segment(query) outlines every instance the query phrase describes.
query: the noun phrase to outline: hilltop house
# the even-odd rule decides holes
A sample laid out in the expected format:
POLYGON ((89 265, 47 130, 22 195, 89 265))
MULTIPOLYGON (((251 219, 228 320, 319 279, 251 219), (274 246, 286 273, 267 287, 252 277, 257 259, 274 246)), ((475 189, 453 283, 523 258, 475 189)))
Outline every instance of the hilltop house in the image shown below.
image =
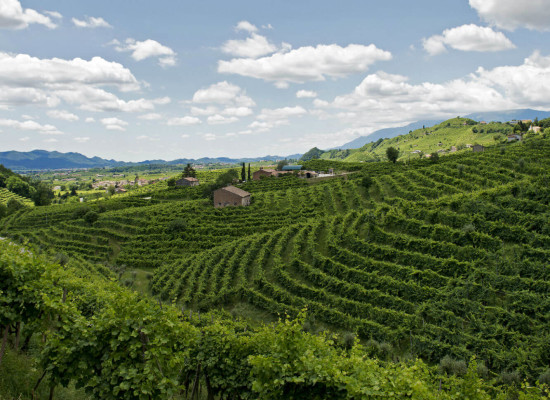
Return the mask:
POLYGON ((227 186, 216 190, 213 192, 214 198, 214 208, 222 208, 228 206, 246 206, 250 205, 251 194, 241 189, 234 186, 227 186))
POLYGON ((535 126, 531 125, 529 129, 529 131, 531 131, 535 133, 540 133, 541 131, 541 127, 539 126, 535 126))
POLYGON ((476 144, 472 146, 473 153, 474 152, 483 152, 485 149, 483 145, 476 144))
POLYGON ((199 182, 197 178, 191 177, 185 177, 175 181, 175 186, 195 186, 199 185, 199 182))

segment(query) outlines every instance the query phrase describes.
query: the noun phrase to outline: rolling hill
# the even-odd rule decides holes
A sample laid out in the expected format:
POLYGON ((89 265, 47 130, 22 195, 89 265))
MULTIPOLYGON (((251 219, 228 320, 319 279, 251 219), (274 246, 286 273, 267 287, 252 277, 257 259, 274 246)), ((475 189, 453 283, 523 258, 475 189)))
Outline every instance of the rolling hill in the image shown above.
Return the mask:
MULTIPOLYGON (((44 251, 64 255, 81 263, 104 264, 134 276, 143 271, 153 274, 150 289, 155 298, 193 312, 224 310, 253 323, 276 320, 278 314, 296 315, 307 306, 309 330, 326 330, 357 336, 376 353, 390 359, 418 357, 434 365, 445 360, 465 361, 475 354, 497 378, 514 371, 515 376, 533 381, 546 373, 550 332, 548 325, 550 278, 547 266, 550 244, 550 177, 550 140, 533 138, 520 143, 510 143, 478 153, 463 153, 441 158, 438 163, 414 158, 410 163, 338 163, 342 169, 347 165, 359 171, 330 179, 308 181, 291 176, 249 182, 240 186, 252 194, 252 206, 214 210, 209 199, 202 196, 201 187, 172 189, 160 183, 148 193, 83 204, 36 207, 0 220, 0 236, 31 243, 44 251), (84 217, 91 212, 98 214, 95 222, 84 217)), ((332 161, 314 160, 306 168, 328 169, 332 161)), ((459 119, 456 127, 443 125, 440 129, 463 129, 459 119)))

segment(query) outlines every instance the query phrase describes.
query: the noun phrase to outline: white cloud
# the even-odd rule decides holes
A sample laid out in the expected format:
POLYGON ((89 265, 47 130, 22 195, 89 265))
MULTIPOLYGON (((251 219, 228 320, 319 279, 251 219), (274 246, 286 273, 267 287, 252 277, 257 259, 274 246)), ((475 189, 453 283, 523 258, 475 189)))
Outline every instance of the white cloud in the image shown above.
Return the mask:
POLYGON ((45 125, 40 124, 32 120, 20 121, 15 120, 11 119, 0 119, 0 126, 19 130, 30 131, 35 131, 42 134, 53 135, 57 135, 64 134, 58 130, 55 126, 47 124, 45 125))
POLYGON ((68 60, 56 58, 48 59, 41 59, 24 54, 14 55, 0 52, 0 84, 22 87, 34 87, 46 85, 56 85, 78 83, 95 85, 116 85, 123 89, 130 90, 139 88, 139 84, 131 72, 120 64, 115 62, 110 62, 100 57, 94 57, 89 61, 78 58, 68 60))
POLYGON ((78 116, 65 110, 51 110, 47 112, 47 115, 52 118, 59 119, 72 122, 80 120, 78 116))
POLYGON ((167 125, 170 126, 187 126, 196 125, 201 123, 201 121, 199 118, 190 116, 186 116, 184 117, 180 117, 172 118, 167 121, 167 125))
POLYGON ((441 35, 435 35, 423 40, 424 49, 431 55, 439 54, 447 50, 445 45, 457 50, 465 51, 492 52, 505 50, 515 48, 515 45, 501 32, 497 32, 488 27, 481 27, 473 24, 469 24, 453 28, 444 30, 441 35))
POLYGON ((23 9, 20 2, 17 0, 2 0, 0 6, 0 28, 9 29, 22 29, 26 28, 31 24, 40 24, 52 29, 58 26, 47 16, 32 9, 23 9))
POLYGON ((247 107, 226 107, 222 112, 223 115, 231 116, 236 117, 245 117, 250 115, 253 114, 253 110, 251 108, 247 107))
POLYGON ((317 92, 313 91, 304 90, 300 90, 296 92, 296 97, 299 98, 313 98, 317 97, 317 92))
POLYGON ((256 58, 260 56, 272 53, 277 50, 277 46, 271 43, 263 36, 253 33, 252 32, 251 36, 243 40, 229 40, 224 43, 221 48, 223 52, 235 56, 241 57, 256 58))
POLYGON ((342 121, 356 127, 374 127, 379 128, 420 119, 458 115, 474 112, 527 108, 550 110, 550 101, 548 97, 550 90, 550 56, 543 57, 539 52, 534 52, 531 56, 525 59, 522 65, 514 66, 502 66, 487 70, 481 67, 475 72, 463 78, 441 83, 426 82, 418 84, 410 84, 407 77, 379 72, 369 75, 350 93, 336 97, 330 104, 326 105, 325 110, 343 111, 338 115, 342 121))
POLYGON ((204 135, 203 133, 203 138, 208 141, 212 141, 216 139, 216 135, 212 133, 205 133, 204 135))
POLYGON ((153 103, 159 105, 165 105, 171 103, 171 98, 167 96, 163 97, 155 99, 152 100, 153 103))
POLYGON ((102 18, 100 17, 87 17, 83 20, 80 20, 76 18, 72 18, 72 21, 75 26, 82 28, 100 28, 98 27, 112 28, 112 26, 102 18))
POLYGON ((181 138, 185 138, 183 139, 188 138, 191 136, 188 134, 183 134, 182 133, 181 138))
POLYGON ((56 11, 42 11, 46 14, 52 17, 57 19, 61 19, 63 18, 62 14, 56 11))
POLYGON ((151 57, 159 57, 159 65, 162 67, 167 67, 176 65, 176 53, 171 48, 161 44, 155 40, 149 39, 142 41, 137 41, 131 38, 125 40, 125 45, 121 45, 116 39, 109 44, 115 44, 115 50, 121 52, 132 51, 131 57, 138 62, 151 57))
POLYGON ((115 117, 108 117, 110 118, 105 118, 101 119, 101 123, 105 126, 106 129, 111 130, 125 131, 128 124, 129 123, 125 121, 115 117))
POLYGON ((208 88, 198 90, 194 93, 192 101, 195 103, 204 103, 229 104, 247 107, 255 106, 255 102, 251 98, 247 96, 243 89, 236 85, 223 81, 209 86, 208 88))
POLYGON ((30 140, 30 137, 26 136, 19 139, 19 140, 23 142, 26 142, 30 140))
POLYGON ((69 88, 56 90, 55 94, 69 104, 74 104, 79 105, 79 109, 97 112, 142 112, 152 110, 155 108, 154 100, 141 99, 125 101, 119 98, 113 94, 102 89, 90 86, 76 85, 69 88))
POLYGON ((258 30, 256 26, 247 21, 245 21, 243 20, 238 23, 235 28, 236 31, 246 31, 252 33, 257 31, 258 30))
POLYGON ((47 138, 49 139, 44 139, 43 142, 46 143, 54 143, 58 142, 58 140, 54 138, 47 138))
POLYGON ((219 60, 218 65, 218 72, 236 74, 274 82, 281 87, 288 86, 288 82, 301 83, 309 81, 320 81, 325 80, 327 76, 335 78, 343 77, 353 73, 366 71, 370 65, 378 61, 391 59, 391 53, 380 49, 372 44, 368 46, 353 44, 344 47, 334 44, 329 45, 322 45, 301 47, 284 53, 280 52, 267 57, 263 57, 258 59, 244 58, 233 59, 229 61, 219 60))
POLYGON ((87 117, 85 120, 86 123, 91 123, 95 122, 95 119, 92 117, 87 117))
POLYGON ((201 116, 207 116, 212 115, 218 113, 218 108, 213 106, 208 106, 205 108, 195 107, 191 107, 191 111, 190 109, 192 115, 201 116))
POLYGON ((89 141, 90 139, 90 137, 75 137, 74 140, 79 143, 85 143, 89 141))
POLYGON ((271 121, 276 120, 287 119, 291 117, 301 116, 307 114, 307 110, 300 106, 293 107, 285 107, 274 109, 262 109, 260 114, 256 117, 260 120, 269 120, 271 121))
POLYGON ((36 119, 36 117, 26 114, 21 115, 22 118, 28 120, 32 120, 36 119))
POLYGON ((274 109, 262 109, 260 114, 257 116, 257 120, 251 123, 248 127, 258 132, 263 132, 268 131, 278 126, 290 124, 289 118, 296 117, 300 117, 308 113, 302 106, 296 106, 294 107, 285 107, 274 109))
POLYGON ((158 113, 150 113, 142 115, 141 115, 137 118, 144 120, 158 120, 162 118, 162 115, 158 113))
POLYGON ((515 0, 469 0, 470 6, 476 10, 481 18, 490 23, 494 24, 500 28, 509 30, 513 30, 519 27, 523 27, 534 30, 550 30, 550 5, 548 0, 530 0, 527 2, 523 2, 515 0))
POLYGON ((207 119, 207 123, 211 125, 217 125, 233 123, 238 121, 239 119, 238 118, 233 116, 231 117, 225 117, 219 114, 214 115, 210 116, 207 119))

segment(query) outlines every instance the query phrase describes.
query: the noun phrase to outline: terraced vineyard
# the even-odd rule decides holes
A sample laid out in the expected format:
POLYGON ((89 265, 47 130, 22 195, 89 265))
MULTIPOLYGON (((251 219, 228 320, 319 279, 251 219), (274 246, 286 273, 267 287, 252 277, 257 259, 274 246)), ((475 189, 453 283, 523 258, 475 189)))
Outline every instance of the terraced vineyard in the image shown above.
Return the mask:
POLYGON ((5 188, 0 188, 0 204, 7 204, 10 199, 12 199, 16 200, 26 206, 30 207, 34 206, 34 203, 29 199, 18 195, 12 192, 5 188))
MULTIPOLYGON (((408 164, 367 163, 353 165, 359 172, 323 181, 313 182, 291 177, 268 179, 243 185, 254 196, 251 207, 214 209, 209 200, 199 198, 198 189, 160 189, 147 200, 135 195, 90 204, 43 207, 18 212, 1 222, 1 235, 23 240, 94 263, 103 262, 155 270, 152 286, 153 295, 184 307, 202 310, 217 308, 257 310, 259 314, 296 313, 306 305, 313 325, 357 333, 361 339, 390 343, 395 355, 411 355, 437 362, 446 355, 464 360, 474 353, 493 371, 517 370, 525 376, 537 377, 549 363, 550 261, 550 141, 535 140, 481 152, 444 157, 437 163, 418 161, 408 164), (97 214, 96 222, 84 222, 89 211, 97 214)), ((328 169, 330 163, 315 162, 319 169, 328 169)))

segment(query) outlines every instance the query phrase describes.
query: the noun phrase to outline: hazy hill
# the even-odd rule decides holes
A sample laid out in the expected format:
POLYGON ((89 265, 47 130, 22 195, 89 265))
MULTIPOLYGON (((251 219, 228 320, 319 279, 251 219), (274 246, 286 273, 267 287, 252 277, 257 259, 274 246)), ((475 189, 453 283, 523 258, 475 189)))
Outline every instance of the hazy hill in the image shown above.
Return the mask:
POLYGON ((278 156, 268 156, 252 158, 230 158, 226 157, 193 159, 189 158, 182 158, 170 161, 163 160, 159 159, 155 160, 148 160, 134 163, 105 159, 98 157, 91 158, 75 152, 63 153, 55 151, 34 150, 29 152, 10 151, 4 152, 0 152, 0 163, 6 167, 15 170, 34 170, 57 169, 86 168, 106 167, 127 166, 149 164, 167 164, 171 165, 176 164, 195 163, 199 164, 218 163, 227 163, 254 162, 263 160, 274 161, 284 158, 295 159, 299 158, 301 154, 294 154, 286 157, 278 156))
MULTIPOLYGON (((403 126, 378 130, 368 135, 361 136, 351 141, 333 149, 355 149, 360 148, 366 144, 371 142, 375 142, 382 138, 391 138, 400 135, 405 134, 411 130, 415 130, 427 126, 435 125, 440 123, 444 120, 440 119, 438 120, 422 120, 403 126)), ((533 119, 538 118, 539 120, 550 117, 550 112, 531 109, 517 109, 515 110, 509 110, 490 112, 482 112, 469 114, 463 117, 479 121, 484 121, 489 122, 493 121, 506 122, 514 119, 518 120, 533 119)))

